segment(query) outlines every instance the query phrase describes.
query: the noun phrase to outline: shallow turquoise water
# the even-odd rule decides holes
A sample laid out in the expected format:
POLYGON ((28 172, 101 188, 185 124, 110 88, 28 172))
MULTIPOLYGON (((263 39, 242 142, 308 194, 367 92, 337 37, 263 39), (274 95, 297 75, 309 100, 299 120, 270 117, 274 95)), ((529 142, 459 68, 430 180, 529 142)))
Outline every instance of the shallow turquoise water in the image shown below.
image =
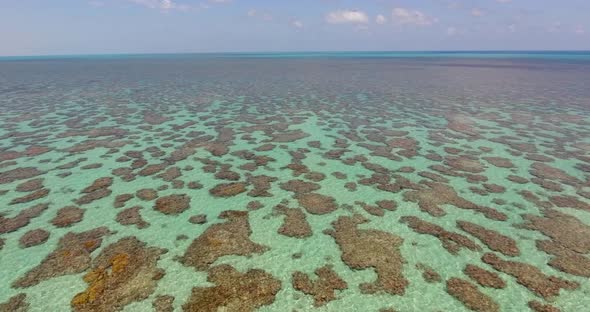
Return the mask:
POLYGON ((213 55, 3 59, 0 66, 0 300, 8 311, 26 307, 29 311, 149 311, 157 308, 161 311, 379 311, 384 308, 399 311, 527 311, 531 306, 548 304, 563 311, 581 311, 590 304, 590 107, 590 65, 584 52, 551 53, 435 54, 406 53, 213 55), (333 277, 318 282, 314 270, 328 267, 333 277), (461 227, 458 220, 483 228, 481 233, 461 227), (90 238, 79 233, 99 228, 106 230, 90 238), (362 219, 362 223, 340 227, 338 222, 362 219), (467 273, 468 264, 480 267, 479 275, 467 273), (295 277, 299 271, 311 278, 310 284, 295 277), (431 268, 431 279, 423 277, 424 267, 431 268), (396 207, 376 205, 384 199, 396 207), (493 262, 492 254, 507 262, 493 262), (288 217, 281 206, 292 208, 288 217), (33 214, 29 207, 43 207, 33 214))

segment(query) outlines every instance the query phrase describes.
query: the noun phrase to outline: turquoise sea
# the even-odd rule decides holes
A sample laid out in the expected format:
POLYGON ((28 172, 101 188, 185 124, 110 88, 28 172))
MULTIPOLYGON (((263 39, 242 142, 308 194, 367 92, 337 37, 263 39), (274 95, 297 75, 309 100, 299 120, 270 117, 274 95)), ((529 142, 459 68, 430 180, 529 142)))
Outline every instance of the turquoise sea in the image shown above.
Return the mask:
POLYGON ((590 52, 524 51, 465 52, 342 52, 0 57, 0 311, 527 311, 588 311, 590 296, 590 52))

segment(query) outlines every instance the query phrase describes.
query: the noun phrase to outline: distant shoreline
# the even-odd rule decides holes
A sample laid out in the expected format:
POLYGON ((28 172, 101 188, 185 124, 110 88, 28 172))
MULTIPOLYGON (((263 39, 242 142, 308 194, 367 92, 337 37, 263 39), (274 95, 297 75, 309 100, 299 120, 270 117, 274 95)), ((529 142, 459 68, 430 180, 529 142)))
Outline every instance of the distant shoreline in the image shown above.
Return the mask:
POLYGON ((303 59, 308 58, 456 58, 511 59, 586 60, 590 61, 590 50, 541 50, 535 51, 517 50, 513 51, 503 50, 464 51, 361 51, 307 52, 232 52, 210 53, 148 53, 126 54, 90 54, 14 56, 0 56, 0 61, 52 60, 79 60, 83 59, 96 60, 127 59, 155 59, 178 58, 279 58, 303 59))

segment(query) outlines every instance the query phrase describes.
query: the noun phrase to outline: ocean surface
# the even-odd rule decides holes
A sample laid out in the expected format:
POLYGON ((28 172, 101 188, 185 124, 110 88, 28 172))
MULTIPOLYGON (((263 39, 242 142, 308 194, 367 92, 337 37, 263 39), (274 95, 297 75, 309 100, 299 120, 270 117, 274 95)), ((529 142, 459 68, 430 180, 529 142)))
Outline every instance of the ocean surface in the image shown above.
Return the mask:
POLYGON ((478 311, 587 311, 590 306, 590 52, 360 52, 356 53, 266 53, 17 57, 0 57, 0 311, 478 311))

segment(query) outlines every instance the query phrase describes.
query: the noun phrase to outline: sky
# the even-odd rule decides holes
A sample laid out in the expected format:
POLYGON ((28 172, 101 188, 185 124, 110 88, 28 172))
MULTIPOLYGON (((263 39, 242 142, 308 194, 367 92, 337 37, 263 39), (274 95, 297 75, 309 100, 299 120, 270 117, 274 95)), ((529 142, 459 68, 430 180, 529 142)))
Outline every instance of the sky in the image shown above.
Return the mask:
POLYGON ((0 0, 0 56, 84 54, 224 52, 325 51, 370 51, 485 50, 590 50, 590 0, 309 0, 0 0))

